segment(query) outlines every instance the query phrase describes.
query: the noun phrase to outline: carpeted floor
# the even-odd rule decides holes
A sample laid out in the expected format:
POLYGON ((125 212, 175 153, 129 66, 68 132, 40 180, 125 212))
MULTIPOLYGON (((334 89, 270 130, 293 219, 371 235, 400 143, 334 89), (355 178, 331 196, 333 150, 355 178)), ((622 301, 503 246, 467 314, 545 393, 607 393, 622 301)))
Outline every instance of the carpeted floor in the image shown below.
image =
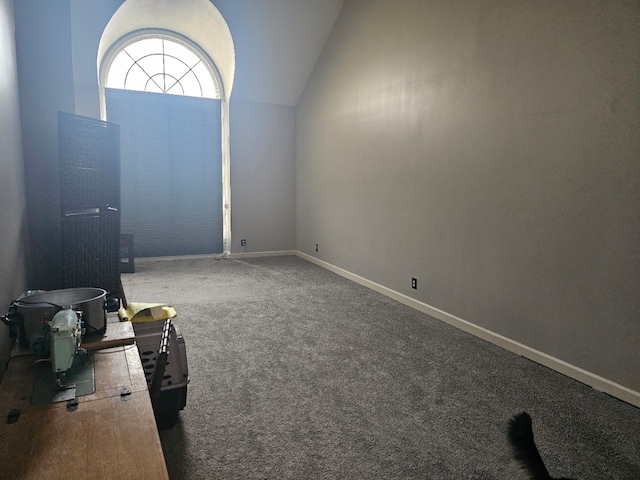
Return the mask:
POLYGON ((640 479, 640 410, 454 328, 294 256, 237 260, 200 257, 136 260, 136 273, 121 276, 129 302, 165 302, 174 305, 186 344, 190 378, 187 403, 176 426, 160 434, 171 479, 515 479, 505 439, 505 428, 509 416, 524 408, 533 416, 537 443, 552 475, 589 479, 640 479))

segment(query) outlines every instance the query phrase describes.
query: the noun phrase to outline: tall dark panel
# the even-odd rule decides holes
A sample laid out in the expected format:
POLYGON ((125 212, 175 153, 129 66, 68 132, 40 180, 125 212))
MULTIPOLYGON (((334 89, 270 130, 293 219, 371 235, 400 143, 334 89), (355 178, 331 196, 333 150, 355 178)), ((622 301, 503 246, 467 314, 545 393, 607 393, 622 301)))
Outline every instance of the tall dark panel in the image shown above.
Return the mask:
POLYGON ((120 210, 120 127, 116 124, 62 112, 58 112, 61 200, 61 212, 68 212, 91 208, 102 208, 108 206, 120 210))
POLYGON ((120 132, 119 125, 90 118, 59 112, 58 117, 61 207, 63 288, 84 287, 95 287, 105 289, 110 296, 120 298, 120 132))

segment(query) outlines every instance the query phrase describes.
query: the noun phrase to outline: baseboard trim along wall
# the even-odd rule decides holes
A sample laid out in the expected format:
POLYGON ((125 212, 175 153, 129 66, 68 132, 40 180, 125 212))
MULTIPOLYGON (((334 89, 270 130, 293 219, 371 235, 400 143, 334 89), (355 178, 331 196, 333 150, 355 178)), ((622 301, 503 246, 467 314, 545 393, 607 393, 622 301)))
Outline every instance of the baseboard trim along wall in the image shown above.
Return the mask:
POLYGON ((194 259, 201 258, 241 259, 246 258, 272 257, 279 256, 298 255, 296 250, 284 250, 280 251, 247 252, 228 253, 206 254, 183 255, 155 257, 135 257, 135 263, 141 262, 142 263, 151 261, 166 260, 194 259))
POLYGON ((277 251, 255 252, 241 252, 231 253, 228 258, 236 259, 251 258, 280 256, 297 255, 298 252, 294 250, 285 250, 281 251, 277 251))
POLYGON ((467 321, 393 290, 297 250, 296 255, 313 263, 408 306, 507 350, 545 366, 598 390, 640 408, 640 393, 554 357, 467 321))

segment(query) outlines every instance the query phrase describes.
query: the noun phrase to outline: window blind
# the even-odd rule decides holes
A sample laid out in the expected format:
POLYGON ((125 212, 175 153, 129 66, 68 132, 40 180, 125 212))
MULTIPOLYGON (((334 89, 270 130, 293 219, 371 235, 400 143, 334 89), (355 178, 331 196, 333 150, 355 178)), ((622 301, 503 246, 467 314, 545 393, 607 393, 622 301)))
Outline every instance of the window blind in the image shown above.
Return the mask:
POLYGON ((223 249, 222 163, 221 136, 221 100, 115 89, 106 89, 106 108, 108 121, 121 125, 121 232, 134 234, 136 257, 221 253, 223 249))

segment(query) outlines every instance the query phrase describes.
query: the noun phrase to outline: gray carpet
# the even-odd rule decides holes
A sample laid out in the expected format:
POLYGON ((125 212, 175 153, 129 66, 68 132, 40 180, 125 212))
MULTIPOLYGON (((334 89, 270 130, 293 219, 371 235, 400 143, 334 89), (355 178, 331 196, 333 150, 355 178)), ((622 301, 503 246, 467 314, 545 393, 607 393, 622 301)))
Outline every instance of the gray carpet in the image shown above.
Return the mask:
POLYGON ((505 439, 505 427, 509 416, 522 409, 532 414, 537 443, 552 475, 569 475, 581 479, 640 479, 640 410, 532 362, 440 322, 295 256, 235 260, 211 258, 152 259, 136 260, 136 273, 121 276, 128 301, 172 303, 186 343, 190 377, 187 404, 177 425, 160 433, 171 479, 515 479, 505 439))

